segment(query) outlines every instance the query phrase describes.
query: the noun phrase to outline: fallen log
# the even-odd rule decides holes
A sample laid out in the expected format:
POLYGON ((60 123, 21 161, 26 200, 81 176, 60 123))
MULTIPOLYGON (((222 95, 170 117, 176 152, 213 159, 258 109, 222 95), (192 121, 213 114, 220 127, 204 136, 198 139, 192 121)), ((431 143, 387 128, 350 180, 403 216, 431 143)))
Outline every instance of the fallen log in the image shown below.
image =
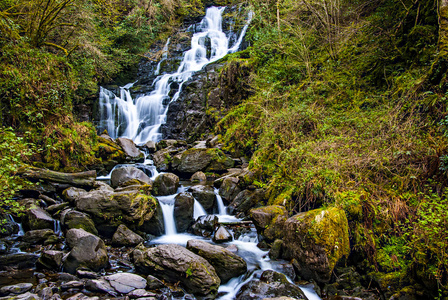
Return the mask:
POLYGON ((35 180, 42 180, 48 182, 60 183, 67 184, 80 187, 92 187, 95 183, 97 175, 95 170, 83 172, 73 173, 65 173, 59 172, 33 167, 24 167, 19 170, 17 174, 28 179, 35 180))

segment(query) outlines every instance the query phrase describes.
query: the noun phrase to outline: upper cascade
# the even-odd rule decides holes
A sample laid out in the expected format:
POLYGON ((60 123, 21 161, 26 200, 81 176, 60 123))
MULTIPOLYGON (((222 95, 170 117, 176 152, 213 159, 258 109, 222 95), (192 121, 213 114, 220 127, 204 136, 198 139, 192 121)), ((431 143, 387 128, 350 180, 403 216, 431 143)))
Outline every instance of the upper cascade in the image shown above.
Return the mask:
MULTIPOLYGON (((247 21, 236 41, 222 31, 222 14, 226 7, 211 7, 206 10, 206 15, 198 25, 191 39, 191 48, 184 52, 182 60, 177 70, 170 74, 160 74, 160 62, 158 65, 154 75, 158 75, 152 83, 153 89, 149 94, 133 99, 129 91, 134 82, 121 87, 119 96, 104 88, 100 87, 99 104, 100 116, 99 131, 106 130, 112 138, 123 137, 129 138, 139 145, 151 140, 155 142, 161 140, 160 126, 165 123, 168 109, 170 103, 177 100, 185 82, 189 80, 194 73, 200 70, 206 65, 220 59, 230 53, 238 51, 253 14, 249 13, 247 21)), ((166 60, 170 38, 163 49, 161 62, 166 60)))

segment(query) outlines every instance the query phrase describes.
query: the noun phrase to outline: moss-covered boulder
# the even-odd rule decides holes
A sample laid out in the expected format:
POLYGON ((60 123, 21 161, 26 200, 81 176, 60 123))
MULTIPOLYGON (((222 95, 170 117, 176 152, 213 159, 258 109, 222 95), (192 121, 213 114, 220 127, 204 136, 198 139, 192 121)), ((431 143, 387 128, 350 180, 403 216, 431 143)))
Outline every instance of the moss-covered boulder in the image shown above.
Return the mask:
POLYGON ((209 298, 215 298, 221 281, 217 275, 215 270, 211 264, 205 259, 181 246, 173 244, 162 245, 152 248, 138 248, 133 251, 134 265, 139 273, 149 275, 149 274, 173 283, 180 282, 187 292, 191 293, 197 296, 209 298))
POLYGON ((295 259, 297 262, 296 266, 301 277, 308 280, 313 279, 319 282, 328 282, 332 272, 337 262, 343 257, 347 257, 350 251, 348 227, 348 223, 344 210, 334 207, 323 208, 297 214, 286 220, 285 225, 284 248, 283 257, 286 259, 295 259))
POLYGON ((238 186, 239 180, 237 177, 228 177, 223 180, 221 185, 219 189, 219 193, 223 199, 227 201, 228 203, 232 202, 235 198, 241 191, 240 187, 238 186))
POLYGON ((75 210, 69 209, 62 212, 61 217, 61 224, 64 230, 67 230, 75 228, 79 229, 83 229, 86 231, 95 235, 98 235, 98 232, 93 221, 89 216, 84 213, 75 210))
POLYGON ((256 227, 257 231, 265 238, 267 242, 272 242, 278 239, 282 239, 284 235, 284 224, 288 217, 288 213, 285 207, 279 206, 273 205, 275 206, 268 206, 257 208, 250 210, 250 217, 256 227))
POLYGON ((134 185, 151 185, 152 181, 149 176, 139 169, 132 167, 124 167, 122 168, 117 168, 112 171, 111 178, 111 186, 115 188, 121 186, 121 187, 125 186, 134 185))
POLYGON ((109 171, 112 169, 115 164, 125 162, 126 160, 126 155, 121 146, 108 136, 106 135, 102 135, 98 137, 98 143, 94 149, 95 155, 96 157, 101 158, 106 170, 109 171))
POLYGON ((170 173, 163 173, 156 177, 156 179, 154 180, 152 192, 154 196, 162 196, 174 194, 176 193, 178 188, 179 188, 179 178, 177 175, 170 173))
POLYGON ((55 220, 44 210, 42 208, 35 206, 34 205, 31 209, 27 210, 23 218, 23 227, 26 231, 30 230, 47 229, 54 229, 55 220))
POLYGON ((207 149, 201 148, 192 148, 183 152, 180 158, 180 162, 176 169, 181 173, 192 174, 198 171, 215 172, 224 172, 228 169, 233 167, 234 162, 231 158, 226 156, 220 149, 212 148, 207 149))

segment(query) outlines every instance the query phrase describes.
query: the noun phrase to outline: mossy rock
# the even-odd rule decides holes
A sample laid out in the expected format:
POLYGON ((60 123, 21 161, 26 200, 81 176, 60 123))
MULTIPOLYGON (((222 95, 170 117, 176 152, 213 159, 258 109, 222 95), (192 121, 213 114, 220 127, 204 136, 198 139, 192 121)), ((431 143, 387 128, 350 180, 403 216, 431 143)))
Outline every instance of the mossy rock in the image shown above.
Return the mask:
POLYGON ((288 213, 285 207, 276 205, 274 206, 268 206, 257 208, 250 210, 250 217, 253 221, 259 234, 261 234, 268 242, 272 242, 277 239, 282 239, 284 235, 284 230, 283 228, 288 216, 288 213))
POLYGON ((298 263, 299 275, 306 280, 314 279, 318 282, 329 282, 331 274, 337 262, 344 257, 348 257, 350 250, 348 226, 348 222, 344 210, 334 207, 328 208, 323 208, 297 214, 286 220, 285 224, 284 251, 283 256, 287 259, 296 259, 298 263))
POLYGON ((183 173, 192 174, 198 171, 215 172, 224 172, 228 169, 234 166, 234 161, 230 158, 225 155, 220 149, 212 148, 207 149, 205 148, 191 148, 191 149, 184 151, 181 156, 179 165, 177 167, 177 171, 183 173))

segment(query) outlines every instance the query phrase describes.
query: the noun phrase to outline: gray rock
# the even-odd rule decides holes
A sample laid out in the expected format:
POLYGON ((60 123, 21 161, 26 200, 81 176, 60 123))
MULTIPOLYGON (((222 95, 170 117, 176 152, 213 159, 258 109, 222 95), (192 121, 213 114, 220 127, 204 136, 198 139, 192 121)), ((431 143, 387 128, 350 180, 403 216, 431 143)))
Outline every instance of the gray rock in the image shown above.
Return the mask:
POLYGON ((14 296, 0 297, 0 300, 42 300, 37 294, 29 293, 31 292, 26 292, 26 293, 14 296))
POLYGON ((15 294, 22 294, 28 292, 33 286, 33 284, 29 283, 20 283, 18 284, 6 286, 0 288, 0 294, 4 295, 15 294))
POLYGON ((125 225, 121 224, 117 229, 112 238, 112 244, 120 246, 135 246, 145 241, 144 240, 140 235, 139 235, 135 233, 125 226, 125 225))
POLYGON ((110 295, 115 297, 117 294, 114 288, 110 285, 108 281, 102 278, 100 279, 96 279, 88 280, 85 285, 85 288, 90 291, 94 292, 98 292, 110 294, 110 295))
POLYGON ((152 290, 156 290, 164 288, 166 288, 166 286, 162 281, 155 277, 151 275, 148 275, 146 279, 147 281, 147 289, 152 290))
POLYGON ((219 193, 223 199, 230 203, 231 202, 232 202, 237 195, 241 192, 241 190, 238 185, 239 179, 235 177, 228 177, 223 180, 221 185, 219 189, 219 193))
POLYGON ((37 262, 37 263, 40 268, 58 271, 60 268, 62 264, 62 260, 64 255, 64 252, 60 251, 50 250, 43 250, 37 262))
POLYGON ((77 289, 82 289, 84 287, 84 283, 83 281, 79 281, 75 280, 76 281, 72 281, 61 283, 60 287, 62 290, 77 289))
POLYGON ((36 207, 26 211, 25 216, 23 219, 23 228, 27 231, 31 230, 48 229, 53 229, 54 227, 55 221, 46 211, 39 207, 36 207))
POLYGON ((64 203, 60 203, 49 206, 44 209, 48 212, 48 213, 53 215, 57 214, 61 211, 68 207, 69 205, 69 203, 67 202, 62 202, 64 203))
POLYGON ((73 275, 78 267, 85 267, 94 271, 98 271, 104 268, 108 265, 109 261, 105 244, 100 238, 87 232, 82 229, 70 229, 67 233, 67 243, 71 249, 72 248, 64 263, 64 269, 73 275))
POLYGON ((198 182, 201 183, 206 182, 207 180, 206 174, 201 171, 198 171, 191 176, 190 181, 194 183, 198 182))
POLYGON ((37 260, 39 256, 37 254, 29 253, 11 253, 13 254, 8 254, 0 256, 0 265, 2 266, 6 266, 17 265, 21 268, 30 268, 34 267, 37 260))
POLYGON ((97 273, 85 270, 77 270, 76 275, 80 278, 97 279, 99 276, 97 273))
POLYGON ((61 224, 64 229, 83 229, 86 231, 95 235, 98 235, 98 232, 93 221, 89 216, 84 213, 74 210, 65 210, 61 215, 61 224))
POLYGON ((199 240, 189 240, 187 243, 187 249, 199 255, 207 260, 215 269, 217 274, 223 283, 227 282, 231 278, 244 274, 247 270, 247 265, 245 261, 239 256, 224 248, 220 246, 215 245, 199 240))
POLYGON ((132 140, 125 138, 117 138, 116 140, 117 142, 122 148, 126 155, 126 160, 133 162, 143 162, 144 160, 144 154, 139 150, 138 149, 132 140))
POLYGON ((175 194, 179 186, 179 178, 177 175, 170 173, 165 173, 158 176, 157 176, 154 182, 152 191, 155 196, 163 196, 168 195, 175 194))
POLYGON ((284 225, 288 217, 288 213, 285 207, 281 206, 273 205, 271 206, 266 206, 250 210, 250 217, 253 221, 258 233, 262 235, 269 243, 274 241, 277 239, 282 239, 284 235, 284 225))
POLYGON ((99 297, 95 296, 93 297, 89 297, 85 295, 82 293, 78 293, 66 299, 67 300, 99 300, 99 297))
POLYGON ((196 185, 189 188, 188 191, 191 192, 194 197, 203 207, 208 213, 213 213, 213 209, 215 205, 216 200, 215 202, 216 196, 213 187, 205 185, 196 185))
POLYGON ((203 216, 200 216, 197 221, 193 224, 192 229, 194 234, 197 235, 206 237, 210 237, 213 233, 215 229, 218 224, 218 217, 215 215, 207 215, 203 216))
POLYGON ((41 229, 39 230, 34 230, 28 231, 24 234, 23 239, 24 242, 32 244, 44 244, 44 242, 50 238, 57 238, 53 230, 49 229, 41 229))
POLYGON ((264 189, 258 189, 254 191, 246 190, 241 191, 235 198, 228 207, 229 213, 233 214, 242 213, 246 213, 252 208, 258 204, 261 203, 264 197, 264 189))
POLYGON ((227 242, 232 240, 232 236, 224 226, 220 225, 216 231, 215 232, 213 237, 213 241, 217 243, 222 243, 227 242))
POLYGON ((194 221, 193 217, 194 209, 194 199, 192 195, 187 192, 176 195, 174 205, 174 216, 175 220, 176 228, 178 232, 185 232, 190 228, 194 221))
POLYGON ((50 300, 53 296, 54 295, 53 291, 51 287, 46 287, 44 288, 38 292, 38 296, 43 300, 50 300))
POLYGON ((153 181, 141 170, 134 167, 125 167, 121 168, 113 169, 111 176, 111 185, 114 189, 120 186, 137 185, 135 184, 146 185, 144 184, 151 185, 153 181))
POLYGON ((87 191, 83 189, 74 187, 69 187, 71 188, 66 189, 63 191, 63 195, 64 199, 72 203, 80 196, 85 193, 87 193, 87 191))
POLYGON ((195 254, 183 247, 178 245, 171 244, 169 245, 161 245, 153 248, 145 249, 135 249, 133 253, 134 261, 137 270, 143 274, 154 275, 167 281, 174 283, 179 281, 185 288, 187 292, 200 296, 215 297, 220 284, 220 280, 212 266, 203 258, 195 254))
POLYGON ((116 274, 105 276, 104 279, 108 281, 111 286, 119 293, 126 294, 136 289, 143 289, 146 287, 147 283, 146 279, 138 275, 129 273, 116 273, 116 274))
POLYGON ((156 152, 157 148, 155 142, 153 141, 150 141, 146 142, 144 146, 145 146, 149 153, 153 153, 156 152))
POLYGON ((128 292, 128 296, 131 298, 137 298, 139 299, 149 297, 156 297, 157 295, 157 294, 149 292, 144 289, 136 289, 129 293, 128 292))

